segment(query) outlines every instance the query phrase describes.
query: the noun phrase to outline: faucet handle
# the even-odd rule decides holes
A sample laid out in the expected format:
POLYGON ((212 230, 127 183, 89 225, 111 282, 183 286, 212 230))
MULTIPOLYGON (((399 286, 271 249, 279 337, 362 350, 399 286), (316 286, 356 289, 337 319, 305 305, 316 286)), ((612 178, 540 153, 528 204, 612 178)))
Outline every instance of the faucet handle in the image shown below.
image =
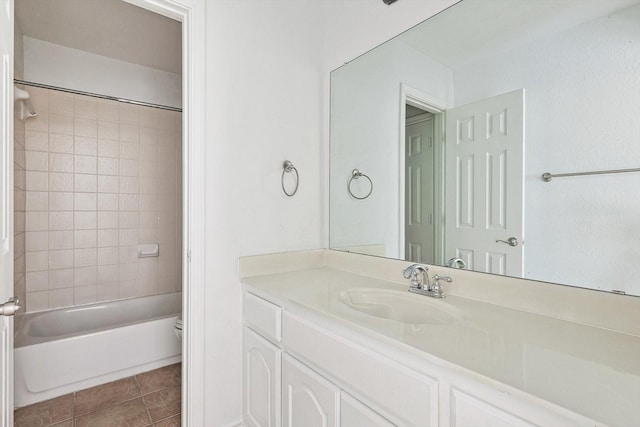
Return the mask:
POLYGON ((436 273, 433 277, 434 281, 435 281, 432 286, 431 289, 437 298, 444 298, 445 296, 440 280, 443 280, 449 283, 450 283, 452 282, 452 278, 448 276, 441 276, 437 274, 436 273))
POLYGON ((441 276, 437 274, 436 273, 433 277, 433 278, 436 282, 436 284, 438 284, 439 280, 443 280, 448 283, 450 283, 452 282, 452 278, 448 276, 441 276))

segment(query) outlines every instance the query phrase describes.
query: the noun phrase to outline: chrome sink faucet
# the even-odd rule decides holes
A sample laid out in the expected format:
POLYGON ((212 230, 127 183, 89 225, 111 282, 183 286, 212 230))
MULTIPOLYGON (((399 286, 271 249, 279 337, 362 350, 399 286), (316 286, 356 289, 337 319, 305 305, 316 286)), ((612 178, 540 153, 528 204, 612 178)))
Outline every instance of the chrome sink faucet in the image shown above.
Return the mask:
POLYGON ((440 280, 443 280, 449 283, 453 282, 452 281, 451 277, 445 277, 437 275, 432 276, 435 282, 432 286, 429 280, 428 267, 420 264, 412 264, 403 271, 403 277, 411 280, 411 284, 409 288, 409 292, 420 294, 436 298, 444 298, 445 296, 440 280), (421 280, 419 277, 420 273, 422 275, 421 280))

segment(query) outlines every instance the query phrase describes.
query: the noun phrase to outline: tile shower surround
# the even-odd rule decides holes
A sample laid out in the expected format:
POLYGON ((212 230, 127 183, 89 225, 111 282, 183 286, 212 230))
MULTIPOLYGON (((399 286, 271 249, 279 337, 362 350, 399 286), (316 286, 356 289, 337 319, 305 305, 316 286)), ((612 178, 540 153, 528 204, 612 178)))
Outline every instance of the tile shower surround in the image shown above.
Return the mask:
POLYGON ((182 192, 181 179, 181 113, 31 87, 26 87, 39 116, 25 120, 24 151, 25 187, 25 258, 27 311, 32 311, 176 291, 181 289, 182 192), (159 258, 137 258, 137 244, 160 243, 159 258))

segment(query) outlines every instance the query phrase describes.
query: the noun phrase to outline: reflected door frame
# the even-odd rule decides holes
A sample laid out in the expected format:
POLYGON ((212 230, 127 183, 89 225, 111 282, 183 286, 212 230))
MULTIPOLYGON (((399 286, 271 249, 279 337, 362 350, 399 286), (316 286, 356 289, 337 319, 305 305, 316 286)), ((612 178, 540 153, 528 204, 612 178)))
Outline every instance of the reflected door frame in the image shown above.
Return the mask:
POLYGON ((398 221, 399 225, 398 234, 398 243, 399 255, 400 259, 406 259, 405 248, 405 202, 406 187, 405 168, 406 150, 405 146, 406 130, 406 105, 408 104, 430 113, 434 114, 434 190, 435 198, 434 203, 435 257, 434 264, 442 264, 444 255, 444 181, 443 177, 444 165, 444 122, 447 106, 445 102, 401 82, 400 88, 399 143, 398 142, 399 152, 398 177, 399 181, 398 202, 398 221))

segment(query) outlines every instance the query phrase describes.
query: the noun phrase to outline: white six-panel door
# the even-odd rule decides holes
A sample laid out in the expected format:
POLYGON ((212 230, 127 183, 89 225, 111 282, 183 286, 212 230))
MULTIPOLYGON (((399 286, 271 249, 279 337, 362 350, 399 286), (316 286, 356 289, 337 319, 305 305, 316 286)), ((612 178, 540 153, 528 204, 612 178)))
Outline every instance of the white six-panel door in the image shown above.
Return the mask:
POLYGON ((417 120, 407 121, 405 137, 405 204, 405 259, 412 262, 433 264, 435 244, 433 215, 434 203, 434 125, 433 115, 417 120))
MULTIPOLYGON (((0 136, 1 140, 0 153, 0 305, 12 297, 13 293, 13 141, 12 127, 13 113, 13 16, 13 0, 1 0, 0 15, 0 71, 1 75, 0 90, 0 136)), ((0 315, 0 427, 12 427, 13 421, 13 317, 4 316, 0 315)))
POLYGON ((446 110, 446 114, 445 193, 446 202, 445 233, 445 259, 456 257, 463 259, 470 270, 517 276, 523 276, 523 231, 524 121, 524 89, 523 89, 446 110), (515 238, 516 245, 505 243, 511 238, 515 238))

